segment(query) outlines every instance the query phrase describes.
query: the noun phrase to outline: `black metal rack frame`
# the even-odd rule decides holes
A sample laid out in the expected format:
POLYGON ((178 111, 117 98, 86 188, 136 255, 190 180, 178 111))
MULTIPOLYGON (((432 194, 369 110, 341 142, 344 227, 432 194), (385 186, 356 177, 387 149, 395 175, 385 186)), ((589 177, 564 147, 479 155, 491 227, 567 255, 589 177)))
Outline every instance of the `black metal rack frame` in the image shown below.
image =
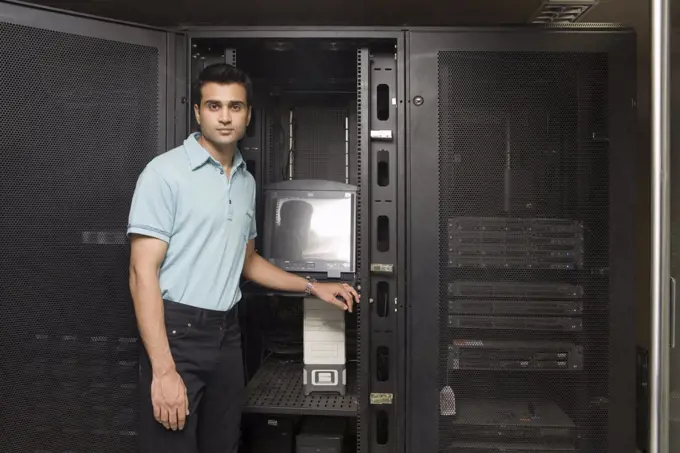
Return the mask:
MULTIPOLYGON (((222 39, 236 41, 246 39, 287 39, 334 38, 351 42, 356 48, 356 110, 349 117, 350 129, 356 124, 356 132, 350 135, 350 148, 356 147, 356 154, 350 163, 350 173, 356 172, 355 182, 359 188, 357 238, 358 287, 363 297, 356 314, 358 334, 356 378, 349 376, 350 390, 347 397, 325 396, 304 396, 300 388, 301 364, 275 358, 265 361, 249 383, 246 413, 301 415, 328 415, 357 417, 357 451, 390 452, 403 451, 404 414, 402 394, 404 369, 403 300, 404 245, 402 228, 405 210, 400 205, 403 201, 404 116, 404 41, 402 33, 344 33, 330 34, 321 30, 268 32, 232 30, 220 31, 192 31, 188 33, 187 49, 195 49, 194 44, 202 39, 222 39), (378 86, 383 100, 387 92, 388 115, 378 109, 378 86), (371 131, 390 131, 391 138, 372 138, 371 131)), ((267 178, 271 179, 268 116, 266 109, 260 109, 253 129, 242 142, 241 149, 244 159, 255 175, 259 194, 267 178)), ((232 46, 219 50, 219 55, 188 63, 187 72, 195 75, 200 67, 219 61, 237 62, 239 58, 237 49, 232 46)), ((177 118, 185 118, 191 128, 193 114, 185 108, 188 103, 180 106, 177 118)))
MULTIPOLYGON (((444 451, 446 428, 440 424, 439 405, 443 356, 437 351, 445 333, 440 330, 440 303, 444 303, 440 291, 446 269, 439 264, 440 249, 447 239, 441 235, 440 204, 460 195, 440 192, 440 172, 443 160, 448 171, 468 165, 479 165, 468 160, 454 161, 454 149, 440 149, 440 128, 449 127, 440 122, 438 77, 445 77, 437 69, 438 59, 461 55, 483 61, 483 54, 505 55, 509 60, 515 56, 548 52, 582 55, 605 53, 608 67, 605 83, 608 104, 594 106, 605 114, 607 135, 609 184, 608 190, 609 204, 600 208, 606 209, 611 227, 606 231, 609 268, 601 270, 610 278, 605 303, 609 305, 608 318, 597 320, 608 325, 609 333, 604 342, 609 363, 603 399, 587 400, 588 393, 600 393, 600 378, 588 381, 588 370, 570 372, 581 373, 583 386, 578 404, 589 405, 594 418, 607 422, 596 435, 595 443, 584 447, 588 453, 599 446, 610 451, 632 451, 634 447, 634 359, 635 341, 632 335, 635 287, 633 203, 634 199, 635 75, 631 71, 635 57, 634 34, 628 29, 580 25, 567 30, 547 29, 415 30, 410 32, 408 42, 408 92, 410 98, 422 97, 417 104, 412 101, 407 112, 407 127, 410 133, 407 158, 408 255, 408 373, 407 406, 416 416, 410 418, 407 443, 411 451, 444 451)), ((485 388, 477 380, 484 375, 470 371, 456 371, 458 387, 479 393, 485 388)), ((531 369, 495 375, 497 390, 504 386, 518 394, 509 378, 519 373, 527 381, 534 378, 531 369)), ((461 275, 496 275, 494 270, 479 269, 461 275)), ((600 140, 597 129, 579 132, 593 133, 592 142, 600 140)), ((492 105, 493 99, 484 98, 485 105, 492 105)), ((536 339, 545 339, 550 335, 540 335, 536 339)))

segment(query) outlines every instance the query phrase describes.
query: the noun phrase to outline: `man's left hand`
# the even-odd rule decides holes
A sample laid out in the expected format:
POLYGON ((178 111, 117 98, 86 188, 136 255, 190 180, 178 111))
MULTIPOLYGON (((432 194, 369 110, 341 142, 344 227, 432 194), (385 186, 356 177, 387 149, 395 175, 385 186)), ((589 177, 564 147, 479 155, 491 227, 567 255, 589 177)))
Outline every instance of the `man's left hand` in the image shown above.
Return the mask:
POLYGON ((335 305, 344 310, 351 312, 353 311, 354 302, 359 303, 360 297, 356 290, 350 285, 343 283, 317 283, 312 284, 312 295, 328 303, 335 305))

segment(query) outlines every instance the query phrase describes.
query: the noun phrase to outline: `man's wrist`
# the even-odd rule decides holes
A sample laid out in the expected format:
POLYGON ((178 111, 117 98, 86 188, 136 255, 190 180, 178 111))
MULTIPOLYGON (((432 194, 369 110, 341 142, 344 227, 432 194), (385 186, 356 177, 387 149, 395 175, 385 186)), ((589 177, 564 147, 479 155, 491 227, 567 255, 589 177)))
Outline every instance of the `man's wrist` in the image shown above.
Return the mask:
POLYGON ((170 357, 157 358, 150 358, 151 365, 153 374, 160 377, 172 372, 176 370, 174 360, 170 357))
POLYGON ((315 286, 316 280, 313 279, 309 277, 306 279, 305 286, 305 291, 304 291, 307 296, 310 296, 315 295, 315 286))
POLYGON ((157 367, 152 366, 152 372, 154 376, 158 377, 162 377, 168 374, 172 373, 176 371, 176 369, 174 365, 168 365, 167 364, 160 366, 155 366, 157 367))

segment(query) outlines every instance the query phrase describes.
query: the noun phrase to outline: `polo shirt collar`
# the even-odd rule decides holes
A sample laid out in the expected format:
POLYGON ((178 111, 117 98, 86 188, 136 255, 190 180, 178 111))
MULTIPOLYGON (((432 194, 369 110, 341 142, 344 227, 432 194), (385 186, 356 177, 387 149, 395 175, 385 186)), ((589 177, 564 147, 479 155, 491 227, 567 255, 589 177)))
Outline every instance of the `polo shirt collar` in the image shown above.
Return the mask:
MULTIPOLYGON (((222 165, 212 157, 208 151, 199 144, 198 139, 201 133, 192 133, 184 142, 184 147, 191 169, 195 170, 208 162, 218 166, 222 165)), ((246 165, 239 150, 237 149, 234 155, 233 160, 234 167, 237 169, 244 169, 246 165)))

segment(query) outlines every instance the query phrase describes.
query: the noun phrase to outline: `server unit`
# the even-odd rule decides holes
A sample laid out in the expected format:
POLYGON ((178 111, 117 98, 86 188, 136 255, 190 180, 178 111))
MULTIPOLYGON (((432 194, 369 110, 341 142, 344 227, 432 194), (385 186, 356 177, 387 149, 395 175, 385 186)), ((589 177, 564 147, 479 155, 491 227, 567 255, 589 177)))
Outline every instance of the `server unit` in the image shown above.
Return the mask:
POLYGON ((630 29, 583 26, 565 29, 414 31, 409 34, 408 185, 409 291, 408 295, 409 409, 414 414, 409 423, 410 451, 469 452, 524 451, 633 452, 635 448, 634 337, 634 199, 635 39, 630 29))

